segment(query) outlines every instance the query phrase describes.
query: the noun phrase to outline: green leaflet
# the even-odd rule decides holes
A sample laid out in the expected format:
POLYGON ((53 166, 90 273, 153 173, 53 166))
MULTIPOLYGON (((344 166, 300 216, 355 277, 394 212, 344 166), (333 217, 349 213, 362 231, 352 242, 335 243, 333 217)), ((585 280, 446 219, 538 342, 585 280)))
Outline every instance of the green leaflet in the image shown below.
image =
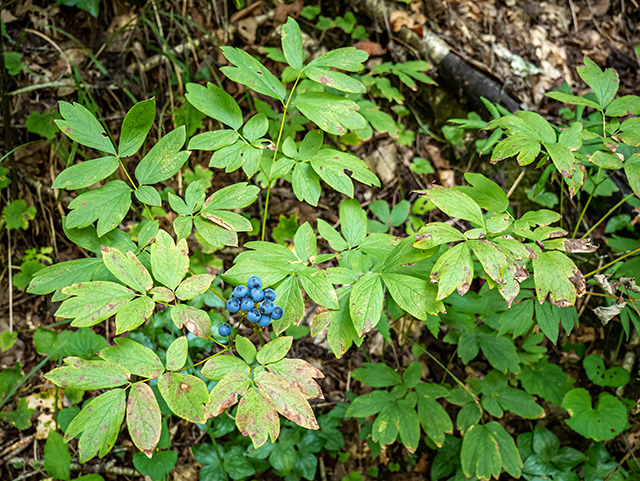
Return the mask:
POLYGON ((492 211, 497 213, 506 212, 509 206, 509 201, 504 191, 495 183, 481 174, 467 172, 464 176, 466 181, 470 183, 472 187, 464 186, 455 188, 465 193, 470 197, 481 207, 489 211, 492 211))
POLYGON ((585 56, 583 60, 585 66, 577 67, 578 74, 587 85, 592 88, 598 100, 600 110, 604 110, 613 99, 618 89, 619 83, 619 75, 611 68, 607 69, 603 72, 590 58, 585 56))
POLYGON ((221 71, 231 80, 242 84, 261 94, 280 100, 285 100, 286 89, 276 77, 258 61, 246 52, 240 49, 232 47, 222 47, 222 51, 226 59, 235 67, 222 67, 221 71))
POLYGON ((340 217, 342 234, 346 240, 348 247, 352 248, 360 245, 366 237, 367 225, 366 213, 360 206, 359 202, 354 199, 347 199, 341 203, 339 213, 340 217))
POLYGON ((577 296, 582 296, 586 289, 585 278, 575 265, 567 256, 560 252, 556 251, 550 251, 548 252, 542 252, 532 261, 536 291, 538 301, 542 303, 548 295, 551 303, 559 307, 568 307, 574 305, 577 296))
POLYGON ((273 443, 277 439, 280 429, 280 424, 277 410, 274 404, 264 391, 257 387, 250 387, 242 398, 239 404, 236 416, 236 423, 241 433, 246 436, 250 436, 255 449, 264 444, 270 437, 273 443))
POLYGON ((346 47, 333 50, 315 59, 308 64, 306 68, 319 67, 329 68, 333 67, 342 70, 354 72, 364 69, 362 63, 367 60, 368 55, 365 51, 357 49, 353 47, 346 47))
POLYGON ((64 120, 53 120, 59 129, 70 138, 83 145, 105 152, 116 155, 116 151, 108 135, 104 130, 102 126, 90 111, 78 103, 71 104, 63 101, 59 101, 59 105, 60 113, 64 120))
MULTIPOLYGON (((323 378, 324 376, 321 371, 304 360, 298 359, 283 358, 274 363, 269 360, 275 357, 268 351, 269 361, 267 367, 269 371, 279 376, 304 394, 308 398, 323 398, 322 392, 320 387, 313 378, 323 378)), ((282 348, 287 343, 283 342, 278 345, 277 355, 280 355, 282 348)), ((258 360, 260 361, 262 349, 258 354, 258 360)))
POLYGON ((464 241, 468 239, 459 231, 453 227, 441 222, 437 222, 433 223, 430 223, 422 227, 416 236, 416 241, 412 244, 414 248, 423 249, 429 249, 440 245, 458 241, 464 241))
POLYGON ((311 160, 311 165, 317 174, 334 189, 350 197, 353 197, 354 190, 352 178, 366 185, 371 185, 380 186, 378 178, 369 170, 367 165, 352 154, 328 148, 320 150, 311 160), (344 172, 345 168, 351 171, 351 177, 344 172))
POLYGON ((359 81, 348 75, 327 69, 312 67, 307 67, 304 71, 309 79, 332 88, 349 93, 366 93, 366 87, 359 81))
POLYGON ((321 193, 320 178, 318 175, 313 169, 310 163, 297 163, 293 169, 292 180, 292 187, 295 194, 299 201, 304 201, 316 207, 321 193))
POLYGON ((175 372, 171 372, 161 376, 158 381, 158 387, 162 396, 173 413, 182 418, 195 423, 204 423, 204 405, 208 403, 209 399, 209 394, 205 383, 199 378, 191 375, 175 372))
POLYGON ((132 374, 149 378, 155 378, 164 372, 164 367, 160 360, 154 351, 133 340, 123 337, 116 337, 114 340, 116 346, 112 346, 106 347, 97 354, 106 361, 120 365, 127 369, 132 374))
POLYGON ((441 301, 436 299, 436 287, 430 282, 409 275, 383 272, 382 278, 389 293, 400 307, 420 320, 427 320, 427 314, 436 315, 440 312, 445 312, 444 304, 441 301))
POLYGON ((118 155, 121 159, 135 154, 143 144, 151 127, 155 119, 156 111, 155 97, 138 103, 133 106, 126 115, 122 123, 121 132, 119 143, 118 155))
POLYGON ((117 364, 104 361, 85 361, 76 357, 68 357, 63 360, 67 366, 54 369, 44 376, 57 385, 64 388, 70 387, 75 389, 86 390, 105 389, 120 386, 128 382, 130 378, 130 372, 123 367, 117 364))
POLYGON ((372 272, 367 272, 356 281, 351 291, 349 305, 350 315, 356 331, 360 337, 374 328, 380 319, 384 298, 384 294, 380 274, 372 272))
POLYGON ((600 395, 594 409, 592 405, 591 396, 587 390, 582 388, 574 388, 566 394, 562 402, 562 407, 568 410, 571 417, 566 422, 574 431, 583 436, 599 441, 605 441, 615 438, 627 425, 627 413, 624 404, 609 393, 604 392, 600 395))
POLYGON ((185 163, 190 154, 190 151, 179 151, 184 146, 186 139, 186 128, 183 126, 174 130, 161 138, 145 156, 135 169, 135 176, 141 185, 146 184, 153 184, 164 181, 175 175, 185 163))
POLYGON ((128 211, 131 204, 131 190, 124 181, 116 180, 108 183, 99 188, 84 193, 75 198, 69 205, 70 212, 67 217, 66 228, 87 227, 97 220, 97 235, 100 237, 115 228, 124 218, 128 211))
POLYGON ((29 293, 41 295, 47 294, 79 282, 83 282, 91 280, 93 273, 97 267, 103 264, 101 258, 85 258, 65 262, 61 262, 38 271, 34 276, 27 290, 29 293))
POLYGON ((438 259, 431 272, 430 278, 432 282, 438 284, 438 293, 435 300, 439 301, 449 296, 456 289, 459 295, 463 295, 469 290, 473 277, 474 270, 469 248, 465 243, 461 243, 448 250, 438 259))
POLYGON ((431 189, 419 192, 430 200, 442 211, 451 217, 467 220, 479 226, 484 226, 484 221, 483 216, 479 206, 473 199, 466 194, 458 190, 444 188, 435 186, 431 189))
MULTIPOLYGON (((185 96, 191 105, 208 116, 217 120, 231 127, 235 130, 239 130, 243 123, 243 118, 241 110, 231 95, 230 95, 222 89, 210 83, 205 87, 194 83, 187 83, 186 88, 187 92, 185 96)), ((197 138, 206 134, 200 134, 193 138, 189 145, 189 149, 198 147, 194 147, 190 144, 197 138)), ((205 133, 210 135, 219 133, 219 131, 205 133)), ((237 138, 237 133, 234 132, 235 138, 237 138)))
POLYGON ((293 68, 299 70, 303 69, 304 55, 301 32, 297 23, 291 16, 283 26, 281 40, 284 57, 289 65, 293 68))
POLYGON ((108 453, 115 443, 122 423, 124 419, 126 394, 124 389, 113 389, 94 398, 86 404, 80 413, 71 421, 65 433, 64 439, 66 443, 81 433, 79 444, 79 460, 82 464, 97 454, 102 458, 108 453))
POLYGON ((348 305, 349 295, 351 287, 341 287, 336 292, 338 296, 339 304, 339 310, 334 310, 322 311, 315 316, 311 325, 311 335, 314 336, 326 328, 328 328, 327 337, 328 343, 336 358, 340 358, 349 348, 354 341, 359 346, 361 342, 351 320, 348 305))
POLYGON ((70 467, 71 457, 68 445, 64 443, 63 437, 57 431, 51 430, 48 434, 44 450, 44 467, 48 474, 54 478, 69 481, 70 477, 70 467))
POLYGON ((173 341, 169 346, 166 353, 166 369, 170 371, 178 371, 185 365, 188 354, 188 342, 186 336, 181 336, 173 341))
POLYGON ((203 293, 209 288, 214 278, 214 277, 208 274, 201 274, 199 275, 191 276, 181 282, 176 291, 176 296, 181 300, 190 300, 203 293))
POLYGON ((160 438, 162 426, 161 421, 161 413, 158 403, 152 390, 148 384, 136 383, 131 386, 126 412, 128 429, 133 442, 147 457, 151 458, 160 438))
POLYGON ((324 271, 311 268, 307 268, 299 272, 298 278, 302 287, 310 298, 323 307, 331 309, 338 309, 338 298, 336 292, 331 284, 330 284, 324 271))
POLYGON ((445 441, 445 433, 453 433, 453 425, 451 419, 440 403, 435 400, 440 397, 445 397, 449 394, 447 390, 441 386, 437 385, 431 385, 422 383, 415 388, 418 395, 417 401, 418 415, 423 429, 427 435, 437 446, 441 447, 445 441))
POLYGON ((264 365, 276 362, 280 360, 284 357, 291 347, 293 337, 289 336, 284 336, 272 340, 261 348, 257 355, 257 360, 259 363, 264 365))
POLYGON ((354 130, 361 129, 366 127, 366 122, 362 116, 357 112, 359 108, 355 102, 339 95, 322 92, 307 91, 298 94, 294 101, 294 105, 299 109, 302 114, 317 125, 321 129, 331 134, 342 135, 346 134, 348 130, 354 130))
POLYGON ((136 298, 132 301, 127 303, 117 311, 115 320, 116 326, 116 334, 118 335, 127 331, 130 331, 135 329, 150 319, 153 313, 155 306, 154 300, 146 296, 136 298))
POLYGON ((233 372, 241 373, 243 378, 249 378, 249 368, 243 360, 235 356, 229 355, 219 355, 207 361, 203 367, 200 374, 205 377, 212 380, 219 381, 227 375, 233 372))
POLYGON ((295 275, 290 275, 283 280, 275 289, 277 296, 277 304, 283 308, 284 314, 281 319, 272 321, 272 325, 275 333, 279 334, 287 329, 291 325, 298 326, 304 315, 304 303, 298 282, 295 275))
POLYGON ((614 367, 609 369, 605 369, 604 362, 600 356, 596 354, 591 354, 583 359, 583 364, 586 374, 590 381, 597 385, 602 386, 618 387, 626 385, 630 379, 629 373, 625 368, 619 367, 614 367))
POLYGON ((125 254, 119 250, 111 247, 102 246, 103 261, 105 265, 114 276, 128 286, 143 294, 150 290, 153 286, 153 281, 147 270, 133 253, 129 251, 125 254))
POLYGON ((89 327, 109 318, 115 314, 136 295, 133 291, 119 284, 111 282, 84 282, 63 288, 61 292, 75 297, 69 298, 62 303, 55 315, 57 317, 74 319, 71 325, 78 327, 89 327))
POLYGON ((374 363, 364 362, 363 367, 352 371, 351 376, 355 379, 365 384, 376 388, 393 386, 401 383, 401 377, 395 370, 383 363, 374 363))
POLYGON ((185 239, 181 239, 176 245, 170 235, 163 230, 159 230, 155 241, 152 245, 150 258, 153 274, 156 280, 174 291, 188 270, 189 266, 188 247, 185 239))
POLYGON ((76 190, 88 187, 108 177, 117 170, 119 163, 118 158, 114 156, 108 156, 96 159, 85 161, 67 168, 58 175, 53 183, 52 188, 60 188, 70 190, 76 190))

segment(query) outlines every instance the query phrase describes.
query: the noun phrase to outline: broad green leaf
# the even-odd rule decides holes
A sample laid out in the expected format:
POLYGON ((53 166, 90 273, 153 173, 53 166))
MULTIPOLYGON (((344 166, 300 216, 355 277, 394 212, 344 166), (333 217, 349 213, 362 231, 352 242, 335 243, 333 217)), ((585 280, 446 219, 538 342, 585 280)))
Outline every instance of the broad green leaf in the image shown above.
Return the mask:
POLYGON ((70 387, 75 389, 86 390, 105 389, 120 386, 128 382, 130 378, 130 372, 122 366, 115 363, 103 361, 85 361, 77 357, 70 357, 63 359, 67 366, 56 368, 44 376, 57 385, 64 388, 70 387))
POLYGON ((256 141, 262 137, 267 133, 268 127, 269 125, 267 117, 263 113, 258 113, 249 119, 243 128, 243 133, 245 138, 251 142, 256 141))
MULTIPOLYGON (((142 475, 149 478, 154 481, 163 481, 174 468, 178 458, 178 454, 177 451, 169 450, 167 451, 155 451, 150 458, 146 457, 144 453, 135 453, 133 456, 133 463, 136 470, 142 475)), ((98 480, 90 480, 94 481, 98 480)))
POLYGON ((84 463, 99 453, 100 458, 105 456, 114 445, 119 433, 121 425, 124 419, 126 394, 124 389, 112 389, 90 400, 68 426, 63 440, 67 442, 81 434, 80 440, 78 444, 79 450, 79 462, 84 463))
POLYGON ((154 351, 131 339, 124 337, 116 337, 114 340, 116 346, 110 346, 101 350, 98 355, 106 361, 120 365, 126 369, 132 374, 148 378, 155 378, 164 372, 164 367, 154 351))
POLYGON ((366 93, 366 87, 359 81, 349 75, 338 72, 332 70, 314 67, 305 68, 305 73, 308 78, 316 82, 341 91, 349 93, 366 93))
POLYGON ((128 112, 125 117, 122 124, 119 143, 118 156, 124 158, 134 155, 143 144, 155 120, 156 110, 155 97, 135 104, 128 112))
POLYGON ((368 272, 361 276, 353 286, 351 291, 349 305, 350 315, 354 326, 357 332, 360 337, 375 327, 380 319, 384 298, 383 289, 380 274, 372 272, 368 272))
POLYGON ((629 115, 640 115, 640 97, 633 95, 626 95, 613 100, 607 107, 605 114, 609 116, 621 117, 629 115))
POLYGON ((304 55, 302 39, 300 28, 295 20, 290 16, 282 27, 281 42, 284 56, 288 64, 293 68, 299 70, 303 69, 304 55))
POLYGON ((221 210, 242 209, 250 205, 255 201, 260 190, 259 186, 250 185, 246 182, 239 182, 218 190, 205 201, 203 208, 205 214, 211 210, 221 210))
POLYGON ((176 296, 181 300, 190 300, 203 293, 209 288, 214 278, 212 275, 206 274, 202 274, 198 275, 192 276, 182 281, 176 290, 176 296))
POLYGON ((327 340, 332 351, 338 359, 348 350, 352 343, 358 342, 358 336, 350 317, 348 305, 350 287, 344 287, 337 290, 339 305, 339 310, 324 310, 316 315, 312 321, 311 330, 311 335, 314 336, 328 327, 327 340))
POLYGON ((440 312, 444 312, 445 310, 443 303, 436 299, 436 287, 431 283, 423 279, 403 274, 399 274, 387 272, 382 272, 382 278, 388 291, 399 306, 403 309, 417 318, 423 321, 427 319, 427 314, 436 315, 440 312))
POLYGON ((155 188, 147 185, 141 185, 138 189, 134 191, 135 196, 141 203, 154 206, 162 206, 162 200, 160 195, 155 188))
POLYGON ((131 386, 127 406, 127 426, 132 440, 138 449, 140 449, 147 457, 151 458, 160 438, 162 428, 160 408, 153 392, 147 383, 136 383, 131 386))
POLYGON ((619 83, 619 76, 612 68, 608 68, 603 72, 590 58, 585 56, 584 59, 584 66, 578 67, 577 70, 578 74, 587 85, 592 88, 599 102, 602 111, 613 99, 618 89, 619 83))
POLYGON ((604 362, 600 356, 596 354, 591 354, 583 360, 583 365, 586 374, 590 381, 599 386, 618 387, 626 385, 630 379, 629 373, 625 368, 619 367, 614 367, 609 369, 605 369, 604 362))
POLYGON ((582 145, 582 132, 583 126, 581 122, 574 122, 570 127, 563 130, 560 134, 558 138, 558 143, 562 144, 569 148, 573 151, 578 150, 582 145))
POLYGON ((80 144, 105 152, 116 155, 116 151, 108 135, 102 126, 92 113, 82 105, 78 103, 71 104, 63 101, 59 101, 59 105, 60 113, 64 120, 53 120, 59 129, 70 138, 80 144))
POLYGON ((405 447, 413 454, 418 447, 420 439, 420 424, 418 415, 414 407, 409 404, 407 400, 403 399, 396 402, 398 410, 399 418, 399 437, 405 447))
POLYGON ((493 148, 491 158, 491 163, 496 163, 501 160, 517 155, 517 161, 520 166, 525 166, 532 163, 537 157, 541 149, 540 141, 528 138, 524 135, 517 134, 511 135, 501 141, 493 148))
POLYGON ((319 429, 319 427, 309 403, 300 391, 292 388, 285 380, 267 370, 255 375, 254 379, 258 389, 262 390, 271 400, 279 413, 286 418, 292 421, 298 425, 307 429, 319 429))
POLYGON ((593 409, 591 396, 587 390, 582 388, 574 388, 566 394, 562 402, 562 407, 569 412, 570 418, 565 421, 572 429, 582 436, 599 441, 604 441, 612 439, 622 432, 627 425, 627 412, 623 403, 612 395, 606 392, 601 393, 596 404, 593 409))
POLYGON ((138 259, 133 252, 129 251, 125 254, 119 250, 111 247, 102 246, 102 251, 103 261, 105 265, 113 275, 125 284, 143 294, 150 290, 153 286, 153 281, 147 270, 138 259))
POLYGON ((354 417, 363 418, 377 414, 385 408, 389 404, 393 402, 393 398, 387 391, 379 390, 375 390, 367 394, 361 395, 352 401, 345 413, 345 418, 350 417, 354 417))
POLYGON ((96 159, 85 161, 67 168, 58 175, 53 183, 52 188, 75 190, 86 188, 108 177, 116 171, 119 165, 118 157, 112 156, 108 156, 96 159))
POLYGON ((341 224, 342 233, 346 240, 348 247, 352 248, 360 245, 366 237, 367 225, 366 213, 360 206, 359 202, 354 199, 346 199, 340 206, 339 212, 341 224))
POLYGON ((346 47, 329 51, 329 52, 315 59, 309 63, 305 69, 314 67, 335 68, 346 71, 355 72, 363 69, 362 63, 367 60, 368 55, 365 51, 357 49, 353 47, 346 47))
POLYGON ((317 257, 317 250, 316 235, 308 222, 306 222, 298 228, 294 237, 294 245, 295 251, 299 259, 306 263, 311 262, 317 257))
POLYGON ((486 240, 469 240, 468 244, 473 252, 479 260, 488 276, 496 282, 500 284, 506 283, 503 279, 507 265, 507 258, 497 246, 493 242, 486 240))
POLYGON ((223 54, 226 58, 235 67, 222 67, 221 70, 229 79, 244 85, 257 92, 279 100, 284 100, 286 95, 286 89, 278 79, 256 59, 246 52, 238 48, 230 47, 221 47, 223 54))
POLYGON ((118 335, 135 329, 150 319, 153 314, 155 306, 155 302, 150 298, 146 296, 142 296, 134 299, 133 301, 127 303, 117 311, 115 320, 116 326, 116 334, 118 335))
POLYGON ((544 412, 543 408, 535 402, 533 396, 519 389, 508 387, 497 394, 496 397, 500 405, 504 410, 508 410, 522 417, 530 419, 538 419, 544 412))
POLYGON ((75 296, 64 301, 54 315, 57 317, 74 319, 71 325, 77 327, 89 327, 109 318, 131 301, 135 295, 133 291, 119 284, 111 282, 83 282, 61 289, 64 294, 75 296))
POLYGON ((616 137, 615 136, 616 140, 621 141, 630 146, 636 147, 640 145, 640 118, 635 117, 625 120, 620 126, 620 131, 616 137))
POLYGON ((214 131, 204 132, 203 133, 196 135, 189 140, 188 146, 189 150, 217 150, 235 144, 239 137, 238 131, 230 130, 218 130, 214 131))
MULTIPOLYGON (((396 402, 391 402, 386 405, 378 415, 375 420, 372 427, 372 440, 382 446, 393 443, 396 439, 399 431, 400 415, 398 407, 396 402)), ((416 419, 416 425, 418 424, 416 419)))
POLYGON ((44 467, 47 472, 52 478, 68 481, 70 480, 70 467, 71 457, 68 445, 64 443, 63 436, 54 430, 50 430, 46 442, 44 450, 44 467))
POLYGON ((175 372, 171 372, 161 376, 158 381, 158 387, 162 396, 173 413, 182 418, 195 423, 204 423, 204 405, 208 403, 209 399, 209 394, 205 383, 199 378, 191 375, 175 372))
MULTIPOLYGON (((239 130, 243 123, 243 118, 241 110, 231 95, 226 92, 222 89, 210 83, 205 87, 194 83, 187 83, 186 88, 187 92, 185 96, 191 105, 205 114, 231 127, 235 130, 239 130)), ((197 147, 192 147, 190 142, 189 148, 199 148, 197 147)), ((212 133, 217 134, 219 131, 212 133)))
POLYGON ((280 424, 277 410, 274 404, 264 391, 256 387, 251 387, 240 401, 236 415, 236 424, 241 433, 245 436, 250 436, 254 447, 256 449, 263 445, 270 437, 273 443, 277 439, 280 429, 280 424))
POLYGON ((355 102, 339 95, 322 92, 307 91, 298 94, 294 101, 294 105, 299 109, 302 114, 317 125, 321 129, 331 134, 342 135, 346 134, 348 130, 358 130, 366 127, 366 120, 357 112, 359 108, 355 102))
POLYGON ((332 249, 339 252, 348 249, 348 245, 344 239, 337 230, 328 223, 322 219, 318 219, 317 225, 319 234, 326 240, 328 241, 332 249))
POLYGON ((532 262, 534 271, 534 278, 537 298, 540 303, 544 301, 548 293, 550 302, 559 307, 568 307, 574 305, 577 297, 582 296, 586 290, 586 286, 584 276, 570 259, 562 253, 557 251, 541 252, 532 262))
POLYGON ((154 277, 158 281, 173 291, 177 287, 187 272, 189 267, 188 247, 185 239, 181 239, 176 245, 171 236, 163 230, 159 230, 156 240, 151 246, 150 253, 150 260, 154 277))
POLYGON ((506 212, 509 206, 509 201, 504 191, 494 182, 487 178, 482 174, 467 172, 464 176, 466 181, 470 183, 472 187, 466 186, 456 188, 465 193, 475 201, 481 208, 498 213, 502 212, 506 212))
POLYGON ((530 394, 540 396, 547 401, 559 406, 561 405, 563 397, 572 387, 574 380, 563 371, 561 367, 556 364, 550 364, 545 356, 535 364, 531 365, 523 365, 521 374, 518 377, 526 391, 530 394))
POLYGON ((559 143, 554 143, 544 142, 543 144, 556 168, 559 171, 561 175, 567 178, 571 178, 576 171, 578 163, 570 149, 564 145, 559 143))
POLYGON ((67 217, 66 228, 87 227, 97 220, 97 234, 99 238, 116 227, 124 218, 128 211, 131 204, 131 190, 124 181, 116 180, 108 183, 99 188, 84 193, 75 198, 69 205, 70 212, 67 217))
POLYGON ((476 332, 476 336, 480 347, 483 353, 493 367, 499 371, 504 372, 510 371, 516 374, 520 372, 516 348, 512 340, 506 337, 476 332))
POLYGON ((154 301, 159 302, 170 303, 174 301, 175 297, 174 292, 166 288, 161 286, 157 286, 150 290, 149 293, 152 297, 154 301))
POLYGON ((474 476, 478 478, 488 480, 492 477, 498 478, 502 470, 502 462, 499 445, 492 432, 485 425, 473 425, 467 431, 463 439, 462 447, 460 455, 461 466, 465 476, 470 477, 474 476))
POLYGON ((454 218, 460 218, 471 222, 479 226, 484 226, 484 221, 483 216, 479 206, 473 199, 466 194, 457 190, 453 189, 436 186, 428 190, 418 192, 422 194, 435 204, 441 211, 454 218))
POLYGON ((449 394, 445 388, 443 393, 438 389, 426 384, 420 384, 415 388, 418 395, 417 408, 420 422, 426 434, 437 446, 441 447, 445 441, 445 433, 453 433, 453 425, 451 419, 440 403, 436 401, 436 397, 443 397, 449 394))
POLYGON ((252 385, 250 372, 247 365, 244 363, 244 371, 229 371, 214 387, 209 395, 210 402, 205 408, 205 418, 216 417, 228 408, 234 405, 238 402, 238 396, 244 396, 248 388, 252 385))
POLYGON ((452 242, 463 241, 467 238, 459 231, 453 227, 441 222, 436 222, 434 223, 430 223, 421 228, 416 236, 416 242, 412 243, 413 247, 420 249, 427 249, 452 242))
POLYGON ((197 233, 208 243, 215 249, 218 249, 225 245, 237 246, 237 233, 231 229, 223 226, 225 222, 217 216, 212 214, 206 218, 198 216, 193 219, 197 233), (217 219, 216 223, 211 219, 217 219))
POLYGON ((551 308, 551 304, 545 303, 541 304, 537 303, 535 305, 536 321, 542 332, 553 344, 557 343, 559 332, 559 319, 554 314, 551 308))
POLYGON ((263 365, 274 363, 282 359, 287 353, 291 347, 293 337, 289 336, 282 336, 271 341, 261 348, 256 357, 257 361, 258 362, 263 365))
POLYGON ((248 378, 250 373, 247 364, 240 358, 230 355, 218 355, 207 361, 204 365, 201 371, 201 375, 212 380, 219 381, 228 374, 234 372, 238 372, 244 375, 245 378, 248 378))
MULTIPOLYGON (((321 371, 302 359, 296 359, 284 358, 275 362, 271 362, 267 365, 268 370, 282 378, 292 386, 301 391, 306 398, 323 398, 322 390, 314 378, 323 378, 324 376, 321 371)), ((258 353, 258 360, 260 360, 260 353, 258 353)))
POLYGON ((535 134, 535 138, 540 141, 545 143, 556 142, 556 134, 550 123, 539 114, 535 112, 520 110, 515 113, 516 117, 523 120, 535 134))
POLYGON ((248 365, 255 361, 257 352, 254 344, 248 339, 239 335, 236 339, 236 349, 240 355, 248 365))
POLYGON ((597 103, 591 100, 581 97, 561 92, 553 91, 545 94, 546 96, 564 103, 575 105, 581 105, 593 108, 600 111, 602 110, 601 106, 597 103))
POLYGON ((188 355, 188 342, 186 336, 181 336, 173 341, 169 346, 166 353, 166 369, 170 371, 178 371, 185 365, 188 355))
POLYGON ((63 262, 49 266, 37 272, 31 282, 27 290, 30 294, 44 295, 77 283, 91 280, 93 273, 97 267, 103 264, 101 258, 84 258, 63 262))
POLYGON ((272 325, 275 333, 279 334, 287 329, 291 325, 298 326, 304 315, 304 303, 298 282, 295 275, 291 275, 284 279, 275 289, 277 296, 277 304, 282 307, 284 314, 281 319, 272 321, 272 325))
POLYGON ((502 467, 507 473, 516 478, 521 477, 523 465, 520 455, 512 437, 507 432, 502 425, 495 421, 491 421, 484 426, 493 436, 497 443, 500 454, 502 467))
POLYGON ((352 154, 345 152, 341 152, 334 149, 326 148, 319 151, 311 160, 311 165, 317 174, 334 189, 350 197, 353 197, 354 190, 352 178, 366 185, 371 185, 380 186, 378 178, 369 170, 367 165, 352 154), (345 174, 345 169, 350 171, 350 175, 345 174))
POLYGON ((369 386, 378 388, 394 386, 400 384, 402 381, 400 376, 397 372, 387 365, 383 363, 374 363, 364 362, 362 367, 351 372, 351 377, 369 386))
POLYGON ((514 338, 524 334, 529 330, 533 322, 533 312, 534 308, 532 299, 525 299, 519 303, 504 311, 500 314, 499 321, 499 330, 498 335, 502 335, 506 333, 511 333, 514 338))
POLYGON ((298 278, 302 287, 310 298, 323 307, 331 309, 338 309, 338 300, 336 292, 331 284, 330 284, 324 271, 311 268, 306 268, 300 272, 298 278))
POLYGON ((184 146, 186 139, 186 130, 184 126, 181 126, 161 138, 145 156, 135 169, 135 176, 141 185, 146 184, 153 184, 167 180, 180 170, 190 155, 190 151, 179 151, 184 146))
POLYGON ((627 177, 630 186, 637 197, 640 197, 640 154, 634 154, 625 162, 624 167, 624 171, 627 177))
POLYGON ((474 270, 469 248, 465 243, 461 243, 448 250, 438 259, 431 272, 430 278, 432 282, 438 285, 438 293, 435 299, 438 301, 446 298, 455 290, 462 296, 469 290, 473 277, 474 270))
POLYGON ((305 201, 311 205, 316 206, 320 197, 321 192, 320 179, 318 175, 313 169, 310 163, 297 163, 293 169, 292 180, 292 187, 295 194, 299 201, 305 201))

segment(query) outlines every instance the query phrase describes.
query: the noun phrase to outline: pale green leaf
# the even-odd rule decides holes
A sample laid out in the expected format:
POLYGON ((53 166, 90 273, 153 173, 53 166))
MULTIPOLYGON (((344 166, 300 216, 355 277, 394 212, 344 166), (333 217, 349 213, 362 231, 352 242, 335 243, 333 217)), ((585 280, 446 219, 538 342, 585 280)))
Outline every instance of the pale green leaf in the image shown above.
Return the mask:
POLYGON ((79 103, 71 104, 63 101, 59 101, 59 105, 60 113, 64 120, 53 120, 59 129, 70 138, 80 144, 105 152, 116 155, 116 151, 108 135, 100 123, 91 112, 79 103))
POLYGON ((119 142, 118 157, 125 158, 134 155, 143 144, 154 122, 156 113, 156 108, 155 97, 138 103, 133 106, 126 115, 122 124, 119 142))
POLYGON ((116 171, 119 165, 118 158, 114 156, 108 156, 86 161, 69 167, 61 172, 56 178, 51 188, 74 190, 86 188, 108 177, 116 171))

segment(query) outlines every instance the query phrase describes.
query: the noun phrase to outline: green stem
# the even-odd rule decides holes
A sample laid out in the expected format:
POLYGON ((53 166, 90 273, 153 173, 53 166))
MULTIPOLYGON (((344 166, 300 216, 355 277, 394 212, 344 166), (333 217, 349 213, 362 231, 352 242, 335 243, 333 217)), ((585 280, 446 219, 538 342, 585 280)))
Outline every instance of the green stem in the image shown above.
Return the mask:
POLYGON ((39 363, 10 390, 4 398, 0 402, 0 410, 19 388, 33 375, 37 372, 49 361, 50 357, 47 356, 39 363))
MULTIPOLYGON (((593 198, 596 190, 599 184, 596 184, 598 183, 592 181, 593 187, 593 188, 585 205, 577 222, 573 233, 572 238, 575 238, 581 222, 591 201, 593 198)), ((598 173, 598 180, 601 170, 601 168, 599 168, 598 173)))
MULTIPOLYGON (((597 222, 582 236, 582 239, 586 237, 606 219, 619 207, 627 201, 627 200, 635 195, 633 192, 625 197, 620 201, 613 207, 597 222)), ((575 233, 574 236, 575 238, 575 233)))
MULTIPOLYGON (((133 181, 120 157, 118 155, 118 160, 120 165, 133 188, 135 192, 139 189, 136 186, 134 181, 133 181)), ((149 207, 144 203, 142 203, 145 208, 148 215, 151 221, 152 219, 152 222, 154 218, 150 211, 149 207)))
MULTIPOLYGON (((272 161, 272 166, 275 162, 280 143, 283 131, 286 118, 287 111, 290 105, 293 93, 299 81, 302 72, 300 72, 289 95, 289 96, 283 110, 282 117, 281 125, 279 131, 277 140, 272 161)), ((261 241, 264 241, 265 237, 266 223, 270 195, 271 185, 272 183, 269 179, 267 190, 264 209, 263 214, 262 229, 261 234, 261 241)))
POLYGON ((640 252, 640 248, 637 248, 623 255, 611 262, 585 275, 585 277, 588 277, 609 267, 623 259, 636 253, 640 252))

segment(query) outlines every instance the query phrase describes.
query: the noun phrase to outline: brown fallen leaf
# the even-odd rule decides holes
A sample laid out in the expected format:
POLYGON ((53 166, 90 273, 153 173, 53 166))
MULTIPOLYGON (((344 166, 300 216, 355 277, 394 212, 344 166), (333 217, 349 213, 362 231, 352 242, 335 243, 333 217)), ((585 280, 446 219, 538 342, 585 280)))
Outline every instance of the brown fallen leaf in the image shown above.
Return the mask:
POLYGON ((281 3, 276 7, 274 14, 273 21, 273 27, 284 24, 289 16, 296 18, 298 17, 304 5, 303 0, 297 0, 292 4, 281 3))
POLYGON ((369 57, 381 56, 387 53, 387 49, 383 47, 380 43, 376 42, 366 39, 360 41, 352 46, 356 48, 365 51, 369 54, 369 57))

